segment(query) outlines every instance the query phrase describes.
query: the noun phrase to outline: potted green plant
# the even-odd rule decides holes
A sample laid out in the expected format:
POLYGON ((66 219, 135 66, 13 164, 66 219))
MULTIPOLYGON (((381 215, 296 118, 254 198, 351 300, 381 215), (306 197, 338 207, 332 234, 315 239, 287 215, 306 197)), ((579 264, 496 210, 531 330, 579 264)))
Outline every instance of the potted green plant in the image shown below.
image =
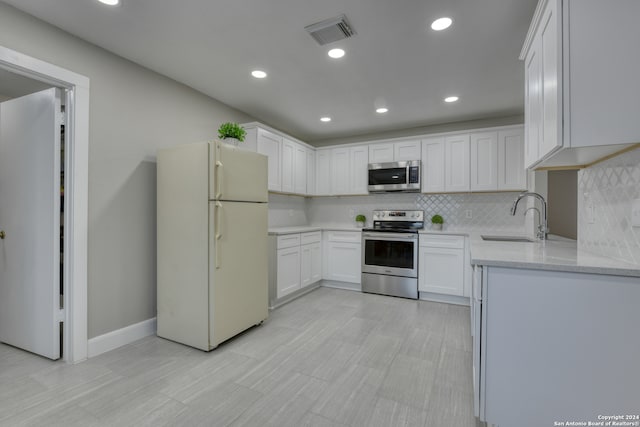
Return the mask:
POLYGON ((220 139, 228 143, 231 143, 237 146, 239 142, 243 142, 246 135, 246 131, 243 127, 236 123, 230 122, 225 123, 221 124, 218 130, 218 135, 220 139))
POLYGON ((361 214, 358 214, 355 218, 355 220, 358 224, 359 227, 364 227, 366 222, 366 216, 361 214))
POLYGON ((437 214, 432 216, 431 220, 432 224, 432 229, 435 230, 442 230, 442 227, 444 222, 443 217, 437 214))

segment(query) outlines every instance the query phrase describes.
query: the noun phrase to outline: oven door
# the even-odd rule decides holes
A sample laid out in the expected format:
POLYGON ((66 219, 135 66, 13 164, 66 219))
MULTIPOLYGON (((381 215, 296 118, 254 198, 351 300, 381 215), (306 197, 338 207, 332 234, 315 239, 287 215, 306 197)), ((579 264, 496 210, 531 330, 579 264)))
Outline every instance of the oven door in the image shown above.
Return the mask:
POLYGON ((367 273, 400 276, 405 277, 417 278, 417 251, 418 235, 414 233, 363 232, 362 243, 362 272, 367 273))

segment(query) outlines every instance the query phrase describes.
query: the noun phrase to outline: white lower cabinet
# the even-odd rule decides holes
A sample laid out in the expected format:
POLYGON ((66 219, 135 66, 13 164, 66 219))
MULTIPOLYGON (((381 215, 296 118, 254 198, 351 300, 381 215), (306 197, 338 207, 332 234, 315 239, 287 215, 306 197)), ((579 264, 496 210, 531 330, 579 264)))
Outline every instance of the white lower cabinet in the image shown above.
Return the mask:
POLYGON ((351 232, 327 231, 325 234, 325 250, 324 279, 353 283, 361 283, 361 232, 351 232))
POLYGON ((276 236, 275 245, 276 256, 271 268, 275 269, 270 276, 270 280, 275 281, 275 286, 271 285, 271 290, 276 294, 269 296, 272 302, 313 284, 321 280, 322 276, 321 268, 322 264, 321 231, 314 232, 276 236))
POLYGON ((299 247, 289 248, 278 250, 277 257, 277 269, 278 273, 277 278, 277 297, 280 298, 301 288, 301 248, 299 247))
POLYGON ((465 296, 465 237, 450 235, 420 235, 419 252, 419 291, 457 296, 465 296))

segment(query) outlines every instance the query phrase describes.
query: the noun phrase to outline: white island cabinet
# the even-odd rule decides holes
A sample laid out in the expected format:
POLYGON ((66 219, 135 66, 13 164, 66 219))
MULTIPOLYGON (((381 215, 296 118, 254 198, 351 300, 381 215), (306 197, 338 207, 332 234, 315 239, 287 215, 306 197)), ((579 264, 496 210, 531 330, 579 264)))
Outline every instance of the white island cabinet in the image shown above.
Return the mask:
POLYGON ((638 366, 640 319, 637 314, 637 303, 640 299, 640 277, 490 266, 477 266, 474 285, 473 324, 473 357, 475 414, 490 425, 527 427, 552 426, 554 422, 569 420, 598 422, 598 415, 611 414, 637 415, 640 398, 640 370, 638 366))
POLYGON ((525 114, 526 156, 525 167, 585 165, 640 141, 640 122, 632 111, 637 111, 640 88, 638 77, 640 73, 640 56, 635 54, 640 36, 640 27, 637 22, 640 15, 640 2, 627 0, 540 0, 519 58, 524 61, 525 83, 525 114))

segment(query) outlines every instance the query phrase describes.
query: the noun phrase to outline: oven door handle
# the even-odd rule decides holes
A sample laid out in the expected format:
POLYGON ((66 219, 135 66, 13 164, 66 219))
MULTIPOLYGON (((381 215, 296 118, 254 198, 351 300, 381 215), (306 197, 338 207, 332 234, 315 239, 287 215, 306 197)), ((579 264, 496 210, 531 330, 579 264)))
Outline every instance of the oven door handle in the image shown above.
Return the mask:
POLYGON ((387 234, 381 233, 363 233, 363 237, 371 239, 368 240, 417 240, 418 236, 415 234, 388 233, 387 234))

